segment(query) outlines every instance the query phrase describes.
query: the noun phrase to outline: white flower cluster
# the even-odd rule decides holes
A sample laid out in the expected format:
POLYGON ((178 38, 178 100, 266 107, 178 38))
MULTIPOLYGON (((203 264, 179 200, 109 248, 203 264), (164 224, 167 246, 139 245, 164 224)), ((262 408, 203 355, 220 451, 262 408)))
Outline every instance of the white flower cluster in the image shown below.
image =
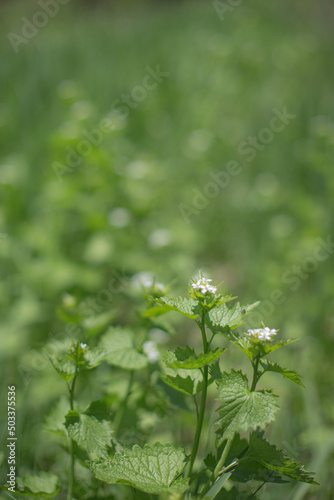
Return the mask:
POLYGON ((257 329, 249 329, 248 332, 249 336, 254 337, 262 341, 264 340, 267 341, 271 341, 273 337, 277 334, 277 330, 275 329, 271 329, 268 327, 263 327, 265 328, 257 329))
POLYGON ((87 344, 86 343, 82 343, 81 341, 80 346, 83 350, 84 349, 87 348, 87 344))
POLYGON ((160 353, 158 349, 157 348, 157 344, 153 341, 145 341, 143 345, 143 351, 146 355, 147 356, 150 363, 152 364, 158 361, 160 357, 160 353))
POLYGON ((217 292, 217 288, 209 284, 213 280, 206 278, 202 277, 197 280, 197 282, 191 284, 192 287, 197 290, 200 290, 202 294, 210 293, 214 293, 213 294, 217 292))

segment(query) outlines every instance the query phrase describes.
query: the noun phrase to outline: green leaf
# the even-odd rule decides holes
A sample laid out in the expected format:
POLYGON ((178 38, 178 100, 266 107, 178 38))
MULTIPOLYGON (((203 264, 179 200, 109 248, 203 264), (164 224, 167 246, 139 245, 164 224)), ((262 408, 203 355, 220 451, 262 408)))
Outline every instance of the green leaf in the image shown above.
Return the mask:
POLYGON ((275 446, 271 444, 263 438, 263 433, 255 432, 250 435, 249 448, 241 462, 244 462, 246 466, 246 472, 251 462, 255 462, 281 476, 295 480, 312 484, 317 484, 312 476, 313 474, 304 470, 303 466, 292 459, 284 455, 282 451, 278 450, 275 446))
POLYGON ((49 355, 49 359, 60 376, 68 383, 79 371, 94 368, 100 364, 104 358, 104 354, 100 349, 96 348, 83 347, 83 345, 79 342, 70 341, 68 338, 63 341, 54 343, 52 347, 58 346, 58 350, 49 355))
POLYGON ((209 373, 213 380, 216 380, 221 379, 222 375, 222 373, 219 365, 219 361, 216 361, 209 366, 209 373))
POLYGON ((106 328, 111 322, 115 317, 115 311, 107 311, 97 315, 86 318, 82 321, 82 326, 88 335, 92 336, 96 336, 106 328))
POLYGON ((158 495, 165 493, 183 493, 188 488, 188 480, 180 476, 186 465, 185 461, 186 457, 183 450, 174 448, 171 444, 162 445, 159 442, 152 445, 145 445, 143 449, 136 445, 130 450, 126 449, 123 454, 116 453, 113 458, 106 461, 90 462, 89 466, 97 478, 110 484, 126 484, 145 492, 158 495))
POLYGON ((173 352, 169 351, 164 357, 163 360, 167 366, 174 368, 189 369, 196 369, 201 368, 217 360, 226 350, 217 348, 215 350, 211 350, 206 353, 202 353, 198 355, 196 355, 195 351, 188 346, 184 348, 178 348, 173 352))
POLYGON ((156 305, 156 306, 149 308, 142 312, 142 316, 147 318, 156 317, 164 314, 168 312, 170 312, 171 309, 170 306, 165 305, 167 306, 156 305))
POLYGON ((64 415, 66 415, 70 409, 70 405, 68 397, 62 396, 58 401, 54 403, 50 412, 45 419, 44 428, 47 431, 59 434, 66 435, 66 431, 63 424, 64 420, 64 415))
POLYGON ((247 431, 249 428, 254 429, 257 427, 264 428, 266 424, 273 420, 278 407, 277 402, 277 396, 268 391, 250 391, 248 387, 248 381, 246 376, 240 371, 233 371, 229 374, 224 372, 221 380, 217 382, 218 390, 219 394, 217 400, 222 404, 217 410, 220 416, 218 420, 220 427, 218 431, 218 444, 222 443, 224 439, 231 437, 236 432, 240 430, 247 431))
POLYGON ((241 306, 239 301, 232 306, 225 304, 225 303, 218 306, 209 311, 205 318, 205 321, 208 327, 213 331, 221 333, 224 333, 230 329, 234 329, 244 324, 244 319, 260 302, 256 302, 250 305, 245 306, 241 306))
POLYGON ((237 488, 233 487, 233 488, 227 491, 228 490, 221 490, 219 494, 215 497, 215 500, 258 500, 258 497, 253 495, 253 494, 248 495, 246 492, 238 490, 237 488))
POLYGON ((111 438, 112 432, 110 423, 104 420, 100 421, 95 417, 84 413, 80 413, 75 410, 71 410, 65 417, 65 426, 70 437, 80 446, 86 450, 91 459, 96 459, 101 457, 108 458, 107 450, 111 445, 111 438))
POLYGON ((102 420, 109 421, 112 419, 112 415, 110 411, 110 409, 106 404, 99 400, 97 400, 92 402, 89 406, 84 412, 87 415, 95 417, 96 419, 100 421, 102 420))
POLYGON ((146 367, 148 363, 148 359, 144 354, 137 352, 139 351, 135 348, 134 339, 134 334, 130 329, 118 327, 113 327, 108 330, 101 340, 100 347, 105 353, 105 359, 109 364, 130 370, 142 369, 146 367))
POLYGON ((159 299, 153 299, 158 303, 162 305, 164 309, 163 313, 171 311, 176 311, 190 318, 195 319, 201 314, 201 310, 199 304, 197 300, 180 297, 174 298, 166 296, 168 297, 163 297, 159 299))
MULTIPOLYGON (((59 478, 54 474, 50 472, 46 472, 42 471, 35 475, 26 475, 21 478, 19 477, 16 478, 16 486, 15 493, 16 495, 27 496, 35 498, 49 499, 53 498, 58 495, 61 489, 59 478)), ((2 489, 8 491, 8 487, 2 485, 2 489)))
POLYGON ((233 334, 233 339, 231 338, 230 340, 244 351, 253 362, 257 357, 262 358, 267 355, 297 340, 297 338, 293 339, 284 339, 274 342, 265 341, 257 340, 251 338, 247 335, 242 336, 238 334, 233 334))
POLYGON ((230 478, 231 474, 231 472, 227 472, 222 474, 219 478, 212 486, 202 499, 207 500, 214 500, 223 487, 225 482, 230 478))
POLYGON ((300 379, 303 378, 295 371, 286 369, 275 363, 268 362, 267 360, 261 360, 260 363, 263 369, 263 373, 268 371, 275 372, 280 374, 285 378, 290 380, 302 386, 303 387, 305 387, 303 383, 302 383, 300 379))
POLYGON ((185 379, 179 375, 174 376, 166 375, 161 377, 162 381, 175 389, 179 391, 190 395, 194 395, 201 391, 202 387, 202 381, 196 380, 188 375, 185 379))
MULTIPOLYGON (((194 395, 201 391, 203 379, 203 375, 200 369, 176 369, 164 366, 165 373, 161 376, 162 381, 175 389, 188 394, 194 395)), ((208 384, 209 386, 213 381, 213 379, 209 379, 208 384)))

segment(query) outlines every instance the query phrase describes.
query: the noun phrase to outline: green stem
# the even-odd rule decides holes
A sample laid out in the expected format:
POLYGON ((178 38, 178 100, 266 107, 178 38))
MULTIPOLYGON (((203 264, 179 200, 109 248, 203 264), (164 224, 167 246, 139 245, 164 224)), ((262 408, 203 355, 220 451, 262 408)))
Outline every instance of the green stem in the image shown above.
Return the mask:
MULTIPOLYGON (((206 403, 207 392, 208 382, 208 366, 206 365, 203 369, 203 382, 201 398, 200 407, 198 415, 197 422, 195 437, 192 450, 191 455, 188 473, 188 477, 190 477, 197 454, 201 435, 203 425, 206 403)), ((204 353, 206 353, 208 349, 208 344, 205 331, 204 316, 202 316, 200 327, 202 335, 204 353)))
MULTIPOLYGON (((69 442, 69 451, 71 459, 70 467, 69 482, 69 486, 67 496, 67 500, 72 500, 74 484, 74 475, 75 461, 74 446, 74 442, 72 438, 71 438, 69 442)), ((70 395, 70 408, 73 412, 74 408, 74 394, 75 386, 78 374, 76 369, 71 388, 68 384, 68 386, 70 395)))
POLYGON ((214 483, 218 477, 219 474, 223 468, 224 464, 226 460, 232 444, 234 437, 234 433, 227 441, 224 449, 220 459, 216 466, 214 471, 211 476, 208 482, 201 493, 201 497, 203 497, 214 483))
POLYGON ((75 464, 74 447, 74 443, 73 439, 70 439, 69 448, 71 459, 70 467, 69 482, 69 486, 67 496, 67 500, 72 500, 73 491, 74 483, 74 468, 75 464))
POLYGON ((258 379, 258 367, 260 358, 258 355, 255 362, 253 365, 253 378, 251 387, 250 391, 252 392, 255 390, 258 379))
POLYGON ((74 394, 75 386, 77 378, 77 371, 73 379, 72 386, 73 387, 69 388, 70 396, 70 409, 73 410, 74 410, 74 394))
POLYGON ((199 410, 198 405, 195 394, 193 397, 193 398, 195 406, 196 412, 196 417, 198 420, 199 414, 199 410))
POLYGON ((127 389, 126 394, 122 402, 121 403, 120 407, 115 419, 114 424, 114 428, 115 436, 116 438, 119 434, 121 427, 122 421, 126 412, 128 399, 131 393, 132 386, 134 377, 134 370, 131 370, 127 389))
POLYGON ((229 452, 234 438, 234 434, 228 439, 221 457, 215 468, 214 473, 214 477, 216 478, 223 467, 227 458, 229 452))

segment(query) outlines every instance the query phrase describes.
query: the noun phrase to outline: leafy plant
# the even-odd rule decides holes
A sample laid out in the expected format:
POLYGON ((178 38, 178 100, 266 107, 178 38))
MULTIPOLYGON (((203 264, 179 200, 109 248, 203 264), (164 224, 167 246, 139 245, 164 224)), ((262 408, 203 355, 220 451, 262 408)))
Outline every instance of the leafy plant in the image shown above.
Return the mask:
MULTIPOLYGON (((126 499, 130 498, 149 499, 255 499, 258 492, 265 483, 283 483, 287 481, 297 481, 316 484, 311 473, 305 471, 301 465, 268 442, 264 435, 267 427, 274 419, 279 408, 278 397, 269 389, 258 388, 258 383, 267 372, 274 372, 299 385, 303 385, 299 374, 267 360, 268 356, 295 340, 277 339, 278 331, 264 326, 247 332, 237 331, 258 303, 245 306, 233 301, 234 297, 221 294, 208 278, 200 277, 191 284, 188 298, 171 298, 159 292, 147 297, 147 309, 141 313, 142 323, 138 330, 118 326, 106 327, 90 337, 92 346, 77 339, 58 342, 49 356, 53 366, 68 387, 68 404, 59 409, 63 423, 52 423, 55 417, 48 417, 48 428, 67 437, 70 460, 67 499, 88 498, 126 499), (154 342, 147 339, 147 328, 155 324, 157 318, 172 310, 194 321, 200 330, 202 345, 201 353, 189 345, 165 352, 162 357, 154 342), (102 365, 112 367, 107 373, 111 380, 114 373, 121 374, 125 386, 121 396, 105 397, 103 401, 94 401, 84 408, 75 398, 77 378, 102 365), (176 413, 192 407, 191 415, 196 421, 191 449, 188 443, 154 441, 145 427, 150 427, 154 409, 156 419, 161 414, 177 418, 176 413), (213 347, 213 339, 236 345, 249 359, 253 371, 251 381, 241 370, 221 371, 219 358, 227 352, 225 345, 213 347), (203 435, 205 428, 211 430, 208 423, 214 402, 208 396, 209 385, 215 386, 216 414, 216 439, 210 450, 205 450, 203 435), (128 446, 124 437, 125 420, 131 413, 128 408, 137 380, 139 381, 134 410, 136 436, 132 437, 132 446, 128 446), (150 408, 139 387, 143 382, 143 391, 148 391, 153 402, 150 408), (86 484, 82 486, 76 474, 82 475, 85 470, 86 484), (140 426, 136 420, 146 417, 143 421, 140 426)), ((37 479, 22 479, 19 493, 37 497, 50 498, 60 493, 57 477, 50 475, 51 484, 36 492, 37 479)))

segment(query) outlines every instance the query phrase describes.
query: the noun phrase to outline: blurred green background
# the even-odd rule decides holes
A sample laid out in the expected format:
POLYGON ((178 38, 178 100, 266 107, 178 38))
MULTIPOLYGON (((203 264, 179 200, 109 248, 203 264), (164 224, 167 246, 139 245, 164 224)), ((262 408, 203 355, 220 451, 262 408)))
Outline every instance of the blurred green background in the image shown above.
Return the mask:
MULTIPOLYGON (((116 275, 124 280, 120 292, 103 302, 105 310, 113 309, 116 321, 127 325, 142 302, 140 284, 155 280, 172 285, 172 293, 184 294, 190 278, 201 268, 245 303, 262 300, 254 321, 279 329, 283 337, 301 337, 283 356, 285 363, 303 374, 306 390, 272 377, 276 392, 281 396, 282 410, 271 432, 275 442, 315 471, 321 486, 290 485, 264 490, 262 498, 302 500, 334 498, 333 465, 333 350, 334 336, 333 237, 334 180, 332 160, 334 151, 333 42, 333 3, 324 1, 271 2, 260 0, 237 2, 195 2, 159 1, 107 2, 73 0, 60 5, 55 13, 41 15, 43 1, 1 2, 0 191, 1 318, 0 335, 1 377, 3 387, 16 382, 19 400, 18 428, 22 435, 18 459, 22 472, 52 468, 48 438, 39 430, 48 410, 64 390, 53 383, 54 375, 36 353, 41 345, 64 328, 55 311, 65 292, 84 300, 97 295, 116 275), (285 110, 290 116, 279 130, 273 129, 273 117, 285 110), (233 175, 227 173, 232 161, 237 162, 233 175), (222 184, 212 180, 219 174, 222 184), (109 130, 102 126, 108 119, 109 130)), ((6 437, 5 390, 2 399, 2 438, 6 437)))

